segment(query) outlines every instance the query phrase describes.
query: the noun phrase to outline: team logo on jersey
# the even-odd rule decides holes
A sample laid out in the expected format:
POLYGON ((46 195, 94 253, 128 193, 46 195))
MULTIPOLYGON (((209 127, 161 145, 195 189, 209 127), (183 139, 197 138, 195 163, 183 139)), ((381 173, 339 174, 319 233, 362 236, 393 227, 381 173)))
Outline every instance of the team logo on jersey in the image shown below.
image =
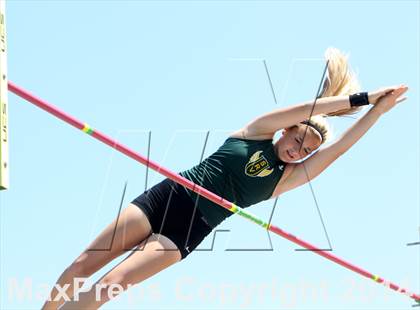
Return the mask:
POLYGON ((261 155, 262 151, 258 151, 253 154, 248 162, 245 167, 245 174, 252 177, 264 177, 270 175, 273 171, 264 155, 261 155))

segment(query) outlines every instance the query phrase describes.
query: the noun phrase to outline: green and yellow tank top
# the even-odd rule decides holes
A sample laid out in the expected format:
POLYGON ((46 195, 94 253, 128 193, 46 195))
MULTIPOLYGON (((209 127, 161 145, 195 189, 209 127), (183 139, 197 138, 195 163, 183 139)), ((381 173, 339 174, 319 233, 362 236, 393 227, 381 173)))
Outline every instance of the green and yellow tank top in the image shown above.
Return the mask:
MULTIPOLYGON (((180 172, 179 174, 197 184, 232 202, 241 207, 245 208, 262 201, 270 198, 285 169, 286 164, 277 157, 274 150, 272 139, 258 140, 253 140, 229 137, 218 150, 204 160, 199 164, 187 170, 180 172)), ((233 213, 188 189, 184 187, 195 203, 198 196, 198 208, 210 226, 214 228, 233 213)))

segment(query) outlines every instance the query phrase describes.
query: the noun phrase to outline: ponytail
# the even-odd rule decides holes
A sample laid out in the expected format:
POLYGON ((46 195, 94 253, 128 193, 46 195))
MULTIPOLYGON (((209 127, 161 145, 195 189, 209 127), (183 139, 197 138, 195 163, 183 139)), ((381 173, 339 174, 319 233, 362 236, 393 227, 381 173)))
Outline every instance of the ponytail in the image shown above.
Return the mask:
MULTIPOLYGON (((344 55, 341 51, 330 46, 325 52, 325 58, 328 64, 327 76, 323 83, 322 91, 320 97, 326 97, 344 95, 349 95, 360 91, 360 85, 355 73, 351 69, 348 63, 348 55, 344 55)), ((327 120, 327 116, 343 116, 355 114, 360 111, 363 107, 354 107, 330 113, 326 115, 316 115, 311 117, 310 119, 303 122, 315 128, 321 134, 323 143, 331 139, 332 135, 332 130, 327 120)))
MULTIPOLYGON (((328 63, 328 68, 327 77, 324 81, 321 97, 337 96, 342 95, 350 95, 360 91, 360 84, 355 74, 348 63, 348 55, 344 54, 336 48, 330 47, 325 52, 325 58, 328 63)), ((360 111, 363 107, 354 107, 347 109, 330 113, 326 116, 341 116, 354 114, 360 111)))

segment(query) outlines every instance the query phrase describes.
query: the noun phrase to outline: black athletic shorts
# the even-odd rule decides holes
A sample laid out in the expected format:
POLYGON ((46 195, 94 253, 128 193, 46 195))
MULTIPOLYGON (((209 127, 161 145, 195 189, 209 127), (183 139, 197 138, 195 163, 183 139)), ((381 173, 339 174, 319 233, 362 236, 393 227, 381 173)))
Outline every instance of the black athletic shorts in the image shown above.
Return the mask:
POLYGON ((206 222, 198 208, 194 208, 194 201, 188 194, 185 188, 177 183, 167 178, 149 189, 132 201, 132 203, 140 208, 146 215, 151 225, 153 233, 161 234, 170 239, 177 247, 180 251, 183 259, 191 253, 212 230, 212 229, 206 222))

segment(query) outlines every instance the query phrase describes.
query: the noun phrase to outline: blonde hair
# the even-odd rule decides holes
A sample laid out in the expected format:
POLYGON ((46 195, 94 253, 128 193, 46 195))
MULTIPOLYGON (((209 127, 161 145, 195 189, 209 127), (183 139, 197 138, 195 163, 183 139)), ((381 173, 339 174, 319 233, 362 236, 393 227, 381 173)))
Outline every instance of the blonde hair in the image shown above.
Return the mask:
MULTIPOLYGON (((343 54, 341 51, 334 47, 330 47, 326 49, 324 56, 328 64, 327 76, 323 83, 322 91, 320 97, 324 97, 344 95, 349 95, 360 91, 360 84, 355 74, 351 69, 348 63, 348 55, 343 54)), ((321 135, 323 143, 331 139, 332 135, 332 130, 326 118, 329 116, 344 116, 354 114, 360 111, 362 107, 355 107, 348 109, 342 110, 330 113, 326 115, 324 114, 316 115, 312 116, 307 120, 301 123, 314 127, 321 135)))

